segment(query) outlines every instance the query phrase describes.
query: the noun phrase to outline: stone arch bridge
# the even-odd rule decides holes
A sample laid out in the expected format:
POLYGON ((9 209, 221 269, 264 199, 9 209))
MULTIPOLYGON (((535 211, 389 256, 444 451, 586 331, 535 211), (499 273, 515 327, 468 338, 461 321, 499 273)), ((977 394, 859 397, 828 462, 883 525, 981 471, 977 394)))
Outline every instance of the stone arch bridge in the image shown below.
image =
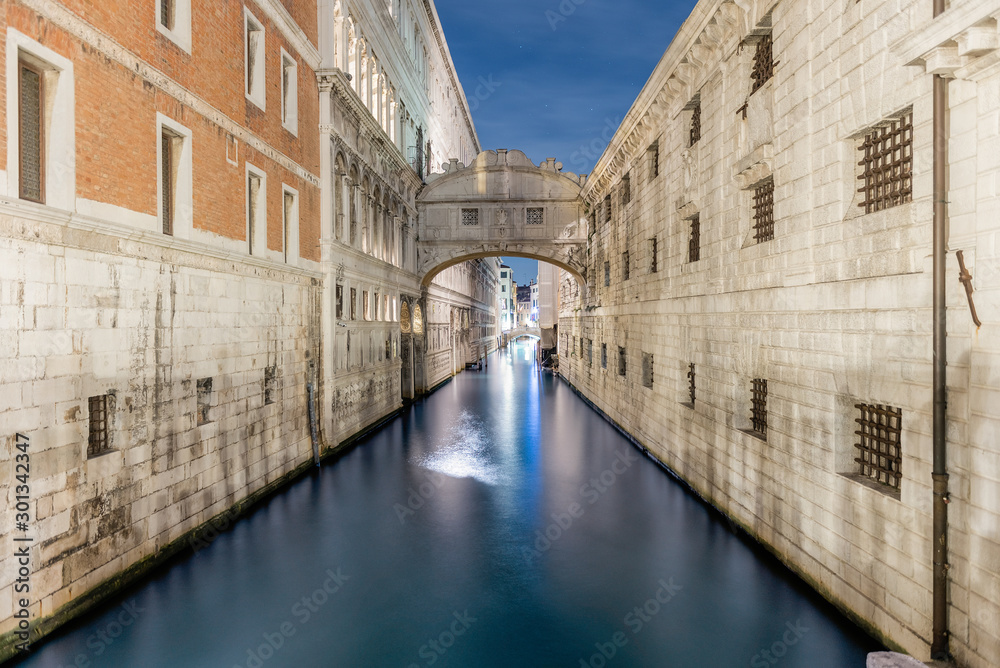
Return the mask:
POLYGON ((562 165, 551 158, 535 166, 523 152, 514 150, 483 151, 469 167, 454 159, 444 166, 444 173, 432 174, 417 199, 417 269, 426 287, 441 270, 467 260, 495 256, 513 256, 537 259, 563 268, 575 277, 582 289, 586 289, 586 249, 588 228, 581 191, 587 177, 561 172, 562 165))

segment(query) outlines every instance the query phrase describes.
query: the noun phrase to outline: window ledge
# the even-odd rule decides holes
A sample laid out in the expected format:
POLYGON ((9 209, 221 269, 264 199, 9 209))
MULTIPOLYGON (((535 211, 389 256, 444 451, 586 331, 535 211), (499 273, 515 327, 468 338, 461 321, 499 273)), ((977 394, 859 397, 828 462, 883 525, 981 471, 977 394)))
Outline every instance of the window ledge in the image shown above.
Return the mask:
POLYGON ((838 473, 842 477, 848 479, 892 499, 899 501, 901 500, 901 490, 882 483, 877 482, 866 476, 856 473, 838 473))
POLYGON ((750 429, 742 429, 738 429, 743 433, 760 440, 767 443, 767 438, 766 434, 750 429))

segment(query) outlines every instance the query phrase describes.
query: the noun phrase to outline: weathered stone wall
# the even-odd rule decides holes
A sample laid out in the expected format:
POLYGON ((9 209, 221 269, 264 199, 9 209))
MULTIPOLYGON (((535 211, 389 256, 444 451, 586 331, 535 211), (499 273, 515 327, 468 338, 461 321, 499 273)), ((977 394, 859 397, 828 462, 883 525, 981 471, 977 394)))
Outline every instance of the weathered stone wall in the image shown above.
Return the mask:
MULTIPOLYGON (((931 81, 918 58, 943 41, 968 44, 970 27, 984 26, 995 46, 997 3, 955 3, 933 26, 928 2, 855 2, 819 9, 795 0, 774 4, 701 2, 676 38, 584 189, 592 214, 588 296, 564 279, 560 325, 561 371, 568 381, 702 494, 748 530, 827 596, 888 641, 926 660, 931 636, 931 290, 932 130, 931 81), (859 205, 860 144, 867 132, 913 109, 913 201, 866 215, 859 205), (859 401, 902 409, 902 480, 898 491, 860 478, 854 458, 859 401), (754 237, 752 194, 769 179, 774 183, 774 240, 758 243, 754 237), (772 33, 775 75, 752 95, 750 74, 757 38, 772 33), (751 431, 751 380, 768 380, 766 441, 751 431), (689 256, 694 216, 700 218, 699 260, 689 256), (700 138, 691 143, 692 115, 700 103, 700 138), (688 365, 695 364, 695 401, 690 403, 688 365)), ((1000 665, 1000 430, 997 327, 1000 323, 996 197, 1000 70, 994 50, 984 48, 958 59, 950 87, 948 313, 949 328, 950 645, 961 666, 1000 665), (973 325, 954 251, 962 249, 973 276, 981 329, 973 325)))
MULTIPOLYGON (((0 467, 13 472, 14 433, 30 437, 30 529, 22 534, 32 536, 30 611, 34 621, 42 618, 311 459, 306 386, 320 344, 313 317, 318 305, 317 274, 202 253, 199 248, 157 238, 132 241, 113 228, 95 230, 63 220, 27 220, 9 205, 0 212, 0 325, 3 407, 0 413, 0 467), (112 449, 103 455, 88 458, 89 396, 114 394, 111 422, 112 449), (199 424, 198 380, 212 380, 204 424, 199 424), (265 368, 276 370, 268 398, 265 394, 265 368)), ((7 558, 0 576, 0 633, 12 630, 14 567, 7 558)), ((5 472, 0 523, 5 545, 15 536, 13 489, 5 472)))

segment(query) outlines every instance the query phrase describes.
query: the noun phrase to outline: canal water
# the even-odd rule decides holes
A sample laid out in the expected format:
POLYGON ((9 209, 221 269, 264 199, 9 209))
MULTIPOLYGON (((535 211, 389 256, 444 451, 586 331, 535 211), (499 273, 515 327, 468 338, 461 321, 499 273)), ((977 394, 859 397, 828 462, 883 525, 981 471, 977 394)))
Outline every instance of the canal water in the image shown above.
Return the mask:
POLYGON ((491 357, 486 371, 463 373, 340 458, 265 503, 208 544, 193 546, 184 557, 36 648, 26 666, 244 667, 565 667, 864 667, 867 652, 882 648, 805 587, 770 556, 753 546, 637 449, 560 381, 535 369, 532 345, 518 344, 491 357))

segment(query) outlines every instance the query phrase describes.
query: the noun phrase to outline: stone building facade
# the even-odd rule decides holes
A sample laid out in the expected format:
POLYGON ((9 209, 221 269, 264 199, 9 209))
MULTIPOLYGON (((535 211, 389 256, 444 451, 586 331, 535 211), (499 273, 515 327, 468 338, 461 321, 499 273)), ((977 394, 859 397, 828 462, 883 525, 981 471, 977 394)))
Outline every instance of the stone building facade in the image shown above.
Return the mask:
POLYGON ((1000 85, 996 2, 953 2, 939 18, 923 0, 828 3, 701 0, 679 31, 583 189, 590 220, 588 291, 565 279, 561 297, 560 370, 572 385, 652 453, 830 599, 886 642, 927 660, 932 636, 932 91, 932 73, 948 77, 947 443, 950 480, 947 627, 951 651, 961 666, 1000 666, 1000 336, 1000 224, 998 220, 1000 85), (956 251, 963 251, 981 327, 973 320, 956 251))
POLYGON ((17 0, 2 4, 4 123, 0 124, 0 463, 10 473, 0 480, 0 535, 5 545, 30 537, 30 592, 16 591, 17 563, 5 556, 0 574, 0 660, 17 644, 19 599, 26 597, 34 640, 163 557, 188 547, 193 531, 215 518, 232 519, 242 506, 278 486, 455 372, 495 339, 495 271, 488 260, 457 264, 427 282, 417 272, 414 201, 428 172, 448 155, 478 154, 478 141, 431 2, 357 3, 262 0, 205 4, 186 0, 17 0), (13 473, 21 442, 28 442, 31 462, 26 529, 19 529, 13 473), (426 325, 446 313, 443 346, 451 361, 425 376, 426 325))

